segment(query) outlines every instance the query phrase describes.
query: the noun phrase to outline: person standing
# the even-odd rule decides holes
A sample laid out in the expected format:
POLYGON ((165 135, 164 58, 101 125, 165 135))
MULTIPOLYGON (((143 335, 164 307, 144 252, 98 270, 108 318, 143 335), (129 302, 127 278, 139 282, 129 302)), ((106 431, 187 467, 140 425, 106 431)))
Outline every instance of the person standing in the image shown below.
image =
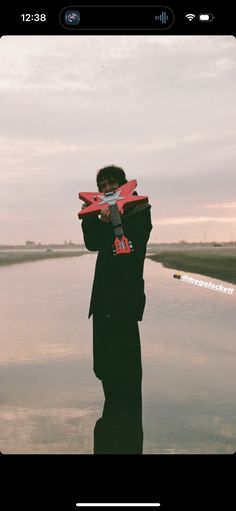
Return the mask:
MULTIPOLYGON (((125 237, 132 241, 133 251, 127 254, 113 255, 114 230, 110 219, 109 208, 100 210, 100 215, 85 216, 82 221, 82 227, 85 245, 88 250, 98 252, 88 318, 93 317, 93 367, 95 374, 102 382, 105 398, 118 402, 122 395, 123 404, 125 399, 128 407, 135 406, 134 391, 138 402, 141 398, 142 369, 140 339, 138 321, 142 321, 146 299, 144 289, 143 271, 147 244, 152 227, 150 209, 150 203, 134 204, 125 210, 122 216, 122 223, 125 237)), ((114 191, 128 181, 122 168, 112 165, 98 170, 96 179, 99 192, 105 193, 114 191)))

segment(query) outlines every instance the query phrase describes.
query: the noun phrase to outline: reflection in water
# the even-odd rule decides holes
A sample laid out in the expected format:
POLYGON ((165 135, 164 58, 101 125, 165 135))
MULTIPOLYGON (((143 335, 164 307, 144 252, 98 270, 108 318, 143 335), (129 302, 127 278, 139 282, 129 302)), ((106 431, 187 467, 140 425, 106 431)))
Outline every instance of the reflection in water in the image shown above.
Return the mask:
POLYGON ((94 434, 94 453, 113 453, 142 453, 142 406, 141 393, 142 369, 139 328, 136 319, 128 319, 109 316, 93 316, 93 365, 95 374, 102 382, 105 398, 104 408, 102 416, 96 423, 94 434))
POLYGON ((117 385, 111 382, 103 382, 103 388, 105 396, 105 400, 102 417, 96 422, 94 430, 94 454, 142 454, 143 450, 142 408, 141 382, 141 381, 128 385, 117 385))

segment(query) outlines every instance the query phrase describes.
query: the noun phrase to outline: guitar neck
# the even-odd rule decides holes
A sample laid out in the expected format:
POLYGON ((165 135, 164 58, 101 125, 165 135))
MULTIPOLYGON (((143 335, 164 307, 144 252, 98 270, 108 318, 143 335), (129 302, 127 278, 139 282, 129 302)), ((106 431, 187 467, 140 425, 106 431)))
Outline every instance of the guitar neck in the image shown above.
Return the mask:
POLYGON ((115 235, 119 237, 120 238, 124 235, 121 217, 117 204, 114 204, 109 206, 109 209, 111 221, 114 229, 115 235))

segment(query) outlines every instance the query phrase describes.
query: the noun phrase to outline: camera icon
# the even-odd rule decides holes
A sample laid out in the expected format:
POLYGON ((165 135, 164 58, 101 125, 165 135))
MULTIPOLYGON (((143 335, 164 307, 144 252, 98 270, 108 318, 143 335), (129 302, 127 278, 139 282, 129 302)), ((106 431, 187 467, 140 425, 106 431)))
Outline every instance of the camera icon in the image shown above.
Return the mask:
POLYGON ((65 24, 69 26, 74 25, 74 26, 79 24, 80 22, 80 13, 79 11, 75 11, 69 10, 65 12, 65 24))

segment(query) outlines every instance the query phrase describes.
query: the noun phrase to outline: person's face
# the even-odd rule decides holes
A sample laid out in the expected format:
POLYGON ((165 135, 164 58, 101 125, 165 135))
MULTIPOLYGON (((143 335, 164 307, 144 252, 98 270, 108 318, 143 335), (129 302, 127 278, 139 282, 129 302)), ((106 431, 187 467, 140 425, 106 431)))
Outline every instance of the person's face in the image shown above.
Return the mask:
POLYGON ((111 179, 104 179, 104 180, 100 182, 99 187, 99 191, 103 192, 101 193, 106 193, 114 191, 119 187, 119 184, 115 181, 111 179))

